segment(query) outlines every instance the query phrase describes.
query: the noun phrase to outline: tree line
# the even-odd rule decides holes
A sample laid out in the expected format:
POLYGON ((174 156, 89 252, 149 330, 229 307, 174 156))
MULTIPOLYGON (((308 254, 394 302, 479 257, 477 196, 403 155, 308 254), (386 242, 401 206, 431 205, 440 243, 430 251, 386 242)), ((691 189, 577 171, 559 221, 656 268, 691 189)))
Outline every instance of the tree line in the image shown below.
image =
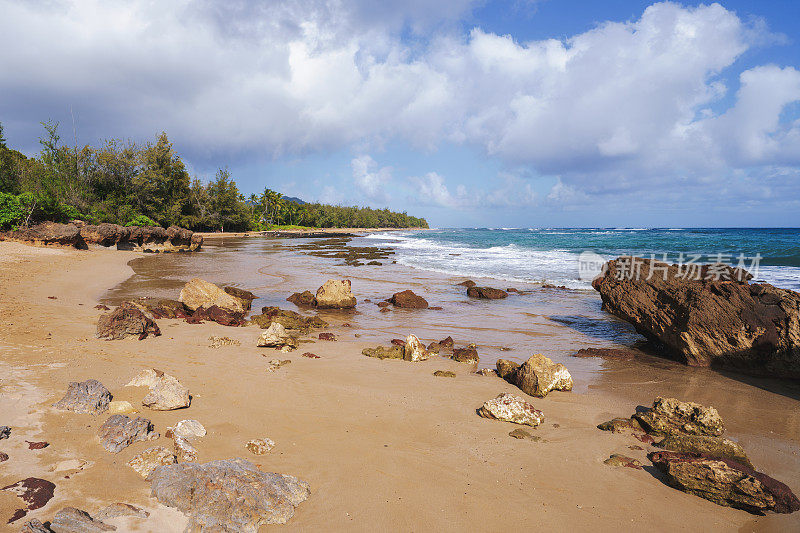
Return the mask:
POLYGON ((316 203, 302 203, 287 199, 280 193, 267 188, 263 192, 245 197, 227 169, 221 167, 208 184, 190 175, 164 132, 155 141, 139 145, 130 141, 108 140, 99 147, 68 145, 62 142, 56 122, 43 122, 44 132, 39 141, 42 150, 34 157, 29 157, 7 146, 0 123, 0 228, 4 229, 49 220, 60 222, 79 219, 95 224, 105 222, 127 225, 176 225, 197 231, 253 231, 288 225, 315 227, 428 227, 425 219, 383 209, 335 206, 316 203))

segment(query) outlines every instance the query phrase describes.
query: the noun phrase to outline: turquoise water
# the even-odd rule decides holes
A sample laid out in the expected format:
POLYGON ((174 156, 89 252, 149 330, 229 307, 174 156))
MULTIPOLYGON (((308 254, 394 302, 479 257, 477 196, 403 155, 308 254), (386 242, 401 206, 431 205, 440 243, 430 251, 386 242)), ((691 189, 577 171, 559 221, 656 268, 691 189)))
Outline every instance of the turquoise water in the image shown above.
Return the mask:
POLYGON ((654 253, 658 259, 678 263, 682 252, 685 261, 698 254, 697 262, 715 262, 719 260, 735 265, 741 261, 757 278, 783 288, 800 290, 800 228, 766 228, 683 229, 677 228, 593 228, 575 229, 475 228, 471 229, 439 229, 428 231, 378 234, 365 237, 368 241, 390 244, 398 250, 398 262, 415 268, 460 276, 482 277, 525 283, 548 283, 581 289, 590 289, 589 282, 580 279, 578 271, 578 256, 585 251, 594 252, 606 259, 627 255, 649 257, 654 253))

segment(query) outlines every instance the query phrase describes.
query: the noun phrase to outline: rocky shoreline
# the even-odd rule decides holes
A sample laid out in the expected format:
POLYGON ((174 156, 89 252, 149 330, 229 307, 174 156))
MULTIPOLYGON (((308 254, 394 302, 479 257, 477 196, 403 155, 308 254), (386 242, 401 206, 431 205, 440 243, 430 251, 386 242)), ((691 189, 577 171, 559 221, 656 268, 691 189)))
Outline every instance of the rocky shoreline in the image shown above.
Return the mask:
MULTIPOLYGON (((729 418, 741 418, 741 414, 715 402, 726 421, 710 406, 657 397, 651 408, 637 408, 633 416, 598 424, 621 409, 616 397, 570 393, 577 381, 566 367, 541 354, 498 360, 494 368, 480 368, 481 346, 444 330, 436 337, 410 333, 374 348, 358 339, 367 331, 351 326, 361 306, 388 311, 412 329, 436 314, 437 292, 399 288, 378 298, 364 298, 360 279, 330 279, 314 291, 271 295, 273 289, 217 285, 199 278, 184 283, 176 299, 136 297, 112 309, 84 296, 81 318, 66 329, 48 327, 67 340, 67 352, 77 348, 86 353, 68 365, 47 370, 52 399, 40 402, 47 415, 40 436, 16 420, 0 445, 8 450, 11 465, 27 465, 20 444, 25 438, 47 454, 56 451, 75 463, 66 476, 49 474, 47 461, 26 477, 2 477, 6 503, 19 499, 11 517, 27 531, 111 530, 129 525, 161 532, 193 527, 253 531, 266 524, 288 523, 297 527, 347 529, 353 502, 368 502, 358 515, 359 524, 395 524, 409 513, 448 528, 432 510, 459 504, 456 495, 469 498, 469 505, 461 508, 474 529, 512 528, 511 515, 554 526, 614 528, 621 497, 659 499, 661 507, 649 507, 636 517, 637 527, 655 523, 677 525, 687 519, 718 528, 743 526, 751 514, 791 513, 800 507, 792 491, 796 461, 786 471, 764 468, 764 458, 779 452, 741 444, 723 433, 729 418), (95 489, 79 480, 99 480, 104 468, 121 482, 96 504, 87 498, 95 489), (415 496, 429 472, 437 471, 438 501, 432 506, 415 496), (252 314, 252 303, 263 297, 287 299, 296 309, 269 305, 252 314), (166 508, 183 519, 164 527, 155 525, 166 508), (341 488, 344 472, 358 473, 359 486, 341 488), (663 478, 639 468, 648 460, 663 478), (392 471, 388 485, 374 471, 392 471), (583 523, 579 507, 593 509, 583 523), (396 504, 384 496, 394 489, 398 495, 396 504), (136 496, 149 483, 151 497, 136 496), (69 341, 75 334, 94 338, 69 341), (96 303, 99 313, 86 313, 96 303)), ((480 297, 501 290, 482 286, 480 292, 452 283, 463 304, 500 311, 509 300, 526 297, 524 291, 506 290, 503 298, 480 297)), ((44 299, 41 308, 76 305, 61 292, 55 300, 44 299)), ((24 333, 16 327, 3 334, 3 342, 41 333, 24 333)))

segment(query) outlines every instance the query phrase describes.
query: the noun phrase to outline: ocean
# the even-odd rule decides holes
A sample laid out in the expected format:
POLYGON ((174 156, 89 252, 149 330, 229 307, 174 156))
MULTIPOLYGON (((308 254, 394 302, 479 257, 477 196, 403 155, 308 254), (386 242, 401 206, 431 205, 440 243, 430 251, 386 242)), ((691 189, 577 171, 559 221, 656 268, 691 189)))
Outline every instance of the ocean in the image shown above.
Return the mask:
POLYGON ((553 228, 461 228, 372 234, 364 238, 374 245, 387 245, 396 249, 398 263, 417 269, 458 276, 489 278, 511 282, 561 285, 575 289, 591 289, 589 280, 581 278, 578 267, 580 254, 587 251, 595 253, 607 260, 623 255, 634 255, 648 258, 654 255, 658 259, 674 263, 694 261, 705 263, 721 261, 736 266, 741 263, 753 273, 756 279, 784 288, 800 291, 800 228, 589 228, 575 229, 553 228))

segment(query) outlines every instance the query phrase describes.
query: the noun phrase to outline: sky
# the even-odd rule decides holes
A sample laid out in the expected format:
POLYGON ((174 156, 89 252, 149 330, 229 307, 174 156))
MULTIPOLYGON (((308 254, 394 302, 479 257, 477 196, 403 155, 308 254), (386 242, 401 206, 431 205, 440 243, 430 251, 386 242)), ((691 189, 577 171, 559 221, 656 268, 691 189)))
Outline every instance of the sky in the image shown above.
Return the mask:
POLYGON ((268 187, 310 201, 389 208, 424 217, 435 227, 585 227, 800 226, 800 2, 795 0, 729 1, 713 3, 571 0, 383 0, 214 1, 90 0, 0 0, 0 118, 9 144, 30 155, 37 153, 42 120, 57 120, 63 138, 94 145, 113 138, 145 143, 165 130, 192 174, 207 182, 221 166, 229 169, 245 195, 268 187))

